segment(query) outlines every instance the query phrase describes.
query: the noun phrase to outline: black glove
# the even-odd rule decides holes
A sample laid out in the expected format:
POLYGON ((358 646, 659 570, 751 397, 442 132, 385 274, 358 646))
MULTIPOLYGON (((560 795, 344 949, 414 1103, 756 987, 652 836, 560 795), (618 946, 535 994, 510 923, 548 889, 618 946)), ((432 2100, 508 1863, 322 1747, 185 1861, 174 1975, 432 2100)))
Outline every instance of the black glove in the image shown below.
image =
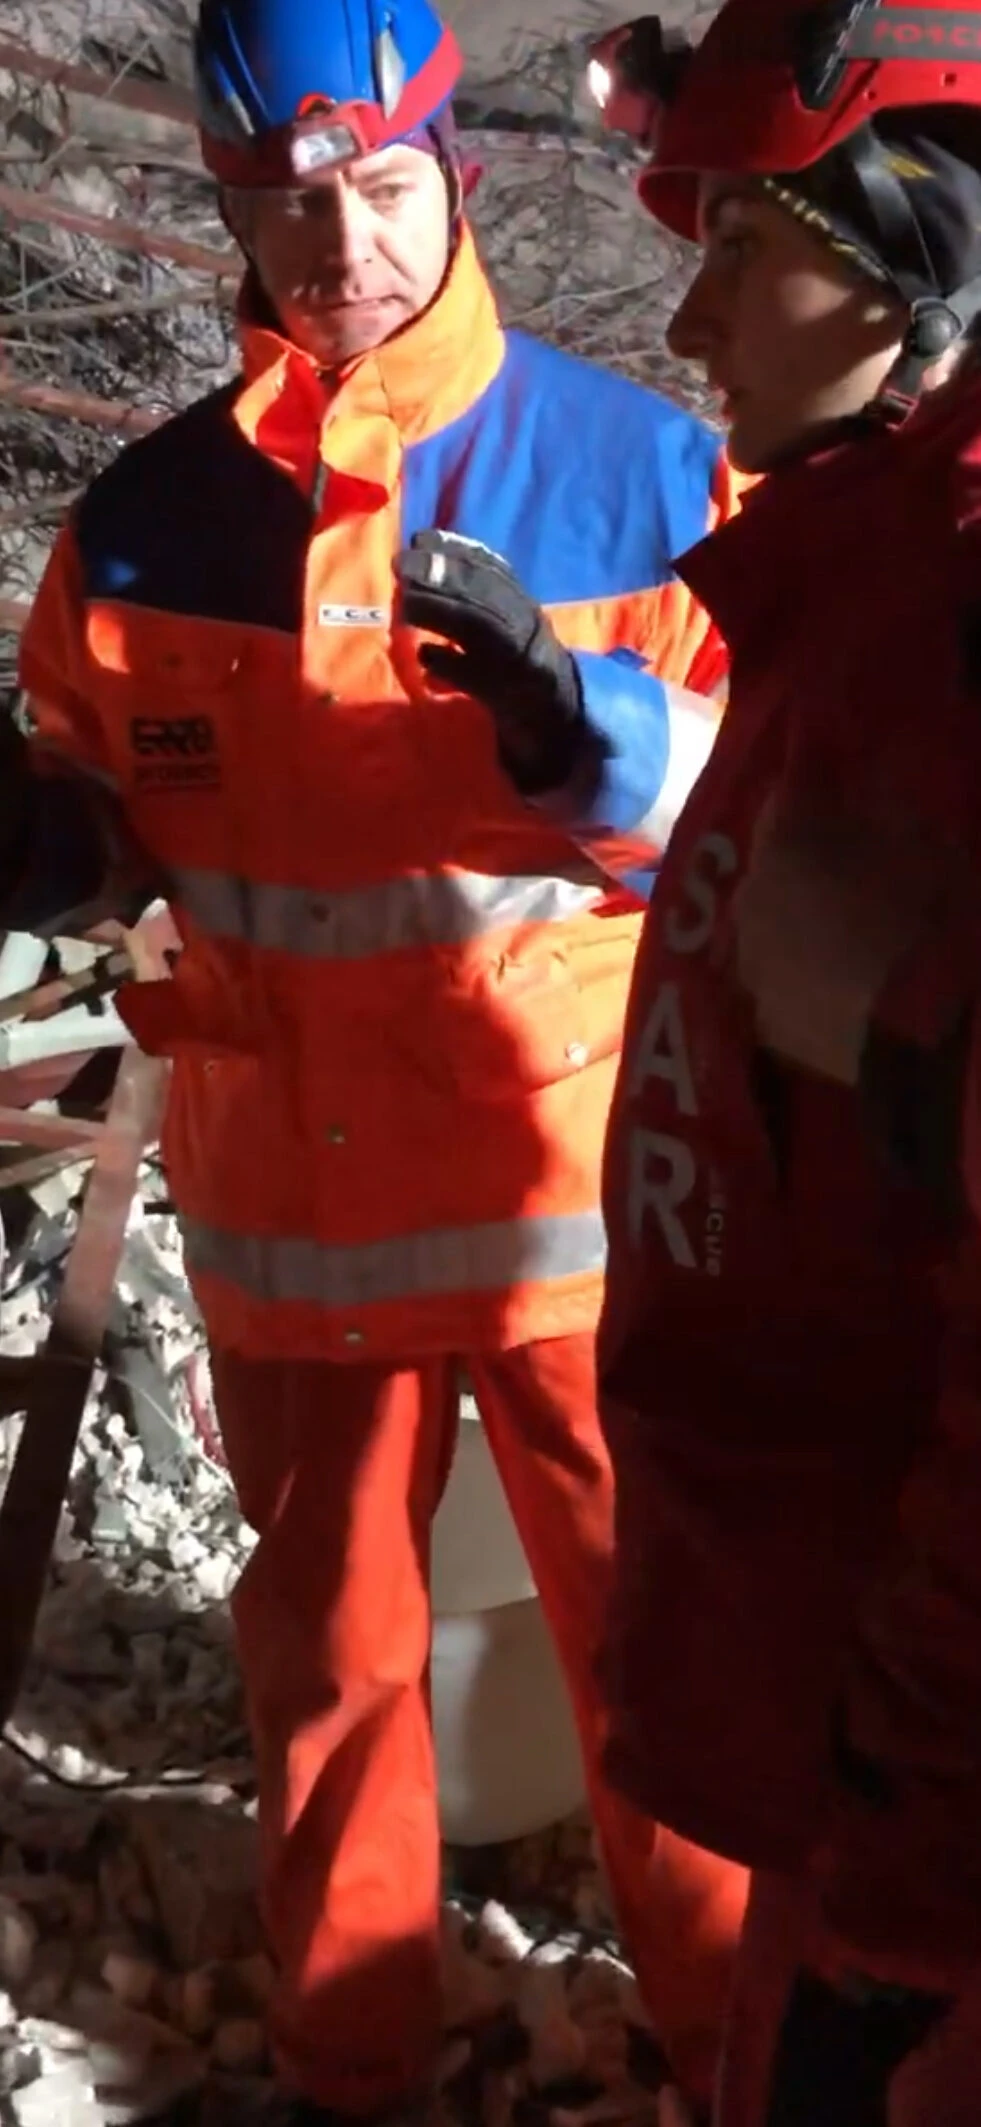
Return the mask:
POLYGON ((429 531, 414 535, 410 547, 396 558, 395 571, 402 588, 404 619, 409 625, 447 637, 447 645, 423 644, 419 655, 429 673, 484 703, 495 721, 501 763, 521 794, 530 798, 565 784, 574 771, 582 743, 585 719, 581 686, 574 658, 558 641, 544 612, 524 591, 506 561, 481 544, 451 532, 429 531))

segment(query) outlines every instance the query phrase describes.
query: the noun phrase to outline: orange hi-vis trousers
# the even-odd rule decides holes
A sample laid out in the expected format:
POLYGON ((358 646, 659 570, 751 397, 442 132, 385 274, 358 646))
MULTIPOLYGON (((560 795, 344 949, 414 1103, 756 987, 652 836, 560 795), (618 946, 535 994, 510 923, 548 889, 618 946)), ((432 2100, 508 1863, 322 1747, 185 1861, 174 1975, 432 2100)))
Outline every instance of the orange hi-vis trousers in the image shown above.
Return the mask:
MULTIPOLYGON (((392 1368, 252 1360, 217 1351, 212 1364, 222 1436, 243 1512, 260 1537, 233 1604, 258 1762, 263 1911, 280 1977, 273 2032, 280 2068, 288 2087, 327 2106, 368 2116, 424 2086, 436 2056, 441 2017, 438 1943, 440 1848, 428 1694, 430 1529, 453 1457, 460 1364, 448 1358, 392 1368)), ((684 2087, 705 2100, 713 2079, 746 1892, 745 1872, 654 1826, 607 1788, 598 1769, 605 1722, 595 1672, 612 1548, 612 1481, 595 1410, 593 1337, 581 1335, 467 1358, 464 1363, 562 1661, 580 1729, 593 1813, 622 1932, 651 2016, 684 2087)))

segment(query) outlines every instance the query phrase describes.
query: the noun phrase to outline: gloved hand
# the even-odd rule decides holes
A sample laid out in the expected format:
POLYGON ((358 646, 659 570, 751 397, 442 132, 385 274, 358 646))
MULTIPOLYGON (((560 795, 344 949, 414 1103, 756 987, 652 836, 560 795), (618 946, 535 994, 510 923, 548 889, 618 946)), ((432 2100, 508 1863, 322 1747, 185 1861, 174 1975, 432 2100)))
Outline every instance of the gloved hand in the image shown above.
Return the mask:
POLYGON ((404 619, 411 626, 445 636, 446 644, 423 644, 419 657, 430 674, 485 704, 495 722, 501 763, 521 794, 529 798, 563 786, 574 771, 584 735, 584 704, 575 659, 558 641, 544 612, 524 591, 508 564, 490 549, 455 532, 429 531, 416 534, 394 564, 402 590, 404 619))

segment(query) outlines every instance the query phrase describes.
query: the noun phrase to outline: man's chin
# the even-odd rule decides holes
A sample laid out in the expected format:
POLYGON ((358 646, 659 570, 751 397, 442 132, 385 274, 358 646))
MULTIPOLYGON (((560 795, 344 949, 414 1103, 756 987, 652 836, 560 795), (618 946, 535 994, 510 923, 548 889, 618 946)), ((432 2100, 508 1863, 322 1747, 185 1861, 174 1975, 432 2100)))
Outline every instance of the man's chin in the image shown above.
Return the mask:
POLYGON ((404 321, 399 306, 390 300, 369 303, 346 305, 315 316, 305 316, 294 321, 293 338, 324 367, 336 367, 369 352, 391 336, 404 321))

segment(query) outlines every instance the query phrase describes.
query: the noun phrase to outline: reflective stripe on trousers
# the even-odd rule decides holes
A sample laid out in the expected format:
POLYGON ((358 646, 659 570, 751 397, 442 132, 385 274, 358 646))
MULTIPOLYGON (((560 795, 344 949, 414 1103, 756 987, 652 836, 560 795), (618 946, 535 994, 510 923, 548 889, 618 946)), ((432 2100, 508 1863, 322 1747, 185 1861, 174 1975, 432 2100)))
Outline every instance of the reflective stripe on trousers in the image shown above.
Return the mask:
POLYGON ((458 944, 500 928, 557 923, 584 913, 601 901, 606 890, 592 875, 587 884, 588 862, 584 859, 584 879, 528 877, 511 878, 459 871, 413 874, 335 893, 254 881, 206 869, 178 869, 169 875, 169 897, 183 906, 206 935, 244 942, 258 949, 322 959, 361 960, 381 953, 458 944))
POLYGON ((351 1246, 322 1244, 308 1238, 260 1237, 226 1232, 188 1217, 182 1221, 186 1258, 191 1272, 218 1276, 262 1302, 303 1302, 344 1309, 407 1297, 497 1290, 516 1284, 597 1272, 604 1268, 606 1248, 603 1216, 598 1208, 563 1216, 547 1216, 426 1232, 351 1246))

